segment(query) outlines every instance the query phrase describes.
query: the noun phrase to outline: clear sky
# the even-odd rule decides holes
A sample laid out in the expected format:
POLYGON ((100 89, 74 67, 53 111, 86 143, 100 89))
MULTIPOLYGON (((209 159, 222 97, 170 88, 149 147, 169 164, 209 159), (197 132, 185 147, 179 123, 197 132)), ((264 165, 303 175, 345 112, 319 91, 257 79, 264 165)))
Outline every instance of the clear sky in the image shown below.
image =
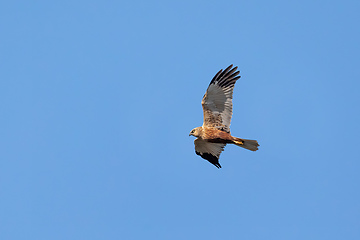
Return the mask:
POLYGON ((360 239, 360 156, 359 152, 360 96, 360 4, 358 0, 320 1, 261 1, 51 1, 1 1, 0 6, 0 209, 0 239, 8 240, 151 239, 296 239, 360 239), (251 152, 233 145, 227 146, 219 159, 223 169, 218 169, 194 153, 193 137, 188 136, 191 129, 202 125, 201 98, 215 73, 231 64, 239 66, 242 78, 235 84, 231 131, 234 136, 259 140, 260 151, 251 152))

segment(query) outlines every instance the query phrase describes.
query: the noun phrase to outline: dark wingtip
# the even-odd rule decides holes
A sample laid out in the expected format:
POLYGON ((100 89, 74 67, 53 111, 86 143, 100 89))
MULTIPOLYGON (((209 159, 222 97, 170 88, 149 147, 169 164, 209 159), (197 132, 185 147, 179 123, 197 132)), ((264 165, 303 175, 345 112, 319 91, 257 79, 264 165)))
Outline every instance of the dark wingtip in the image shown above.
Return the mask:
MULTIPOLYGON (((228 72, 233 66, 233 64, 229 65, 224 71, 224 72, 228 72)), ((237 68, 237 67, 236 66, 236 68, 237 68)))
POLYGON ((237 66, 233 67, 233 64, 231 64, 224 70, 221 69, 215 76, 214 76, 209 85, 209 86, 215 82, 216 81, 218 81, 218 85, 221 87, 227 87, 234 86, 235 82, 241 77, 237 75, 239 75, 240 71, 235 71, 239 68, 237 66))
POLYGON ((200 156, 204 159, 208 161, 216 167, 219 168, 221 168, 221 166, 219 162, 218 157, 215 156, 209 153, 201 153, 195 150, 195 153, 200 156))

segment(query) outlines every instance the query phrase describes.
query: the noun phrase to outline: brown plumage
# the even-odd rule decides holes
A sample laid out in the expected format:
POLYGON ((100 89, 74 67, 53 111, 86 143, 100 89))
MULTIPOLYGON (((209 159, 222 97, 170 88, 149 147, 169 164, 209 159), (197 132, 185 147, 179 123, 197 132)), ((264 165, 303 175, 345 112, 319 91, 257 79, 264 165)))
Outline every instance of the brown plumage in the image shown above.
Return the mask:
POLYGON ((198 138, 194 140, 196 154, 207 160, 218 168, 222 168, 219 162, 219 157, 226 144, 234 144, 249 150, 254 151, 258 150, 259 145, 256 140, 243 139, 231 136, 230 131, 230 126, 232 114, 232 98, 234 86, 236 82, 240 77, 236 67, 232 68, 233 65, 231 65, 223 71, 222 69, 216 74, 210 83, 208 88, 202 100, 202 104, 204 115, 204 119, 203 126, 195 128, 190 132, 189 136, 192 135, 198 138))

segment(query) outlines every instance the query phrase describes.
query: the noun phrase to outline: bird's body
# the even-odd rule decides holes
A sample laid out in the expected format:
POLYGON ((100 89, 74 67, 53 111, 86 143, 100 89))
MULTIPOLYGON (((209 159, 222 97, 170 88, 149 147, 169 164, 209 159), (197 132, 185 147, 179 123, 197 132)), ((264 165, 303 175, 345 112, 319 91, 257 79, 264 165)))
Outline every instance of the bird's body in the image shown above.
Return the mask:
POLYGON ((202 103, 204 115, 204 121, 203 126, 195 128, 190 132, 189 136, 192 135, 198 138, 194 140, 195 148, 195 152, 203 158, 207 160, 218 168, 221 168, 218 159, 226 144, 234 144, 249 150, 254 151, 258 150, 259 145, 256 140, 252 140, 237 138, 230 135, 230 125, 232 114, 232 101, 233 89, 236 81, 240 78, 239 71, 236 72, 237 67, 233 68, 231 64, 229 67, 224 70, 220 70, 214 77, 210 83, 208 88, 202 100, 202 103))
POLYGON ((231 134, 215 128, 211 127, 206 127, 202 126, 197 128, 199 135, 193 135, 209 142, 216 143, 232 143, 232 139, 233 141, 231 134))

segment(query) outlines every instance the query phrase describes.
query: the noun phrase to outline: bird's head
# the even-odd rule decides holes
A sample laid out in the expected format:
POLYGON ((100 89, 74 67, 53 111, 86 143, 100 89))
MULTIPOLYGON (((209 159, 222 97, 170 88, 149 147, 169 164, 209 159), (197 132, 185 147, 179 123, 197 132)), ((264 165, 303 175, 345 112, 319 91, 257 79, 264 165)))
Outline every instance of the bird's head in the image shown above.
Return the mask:
POLYGON ((199 137, 200 135, 201 127, 197 127, 197 128, 192 129, 189 135, 189 136, 193 135, 191 136, 199 137))

